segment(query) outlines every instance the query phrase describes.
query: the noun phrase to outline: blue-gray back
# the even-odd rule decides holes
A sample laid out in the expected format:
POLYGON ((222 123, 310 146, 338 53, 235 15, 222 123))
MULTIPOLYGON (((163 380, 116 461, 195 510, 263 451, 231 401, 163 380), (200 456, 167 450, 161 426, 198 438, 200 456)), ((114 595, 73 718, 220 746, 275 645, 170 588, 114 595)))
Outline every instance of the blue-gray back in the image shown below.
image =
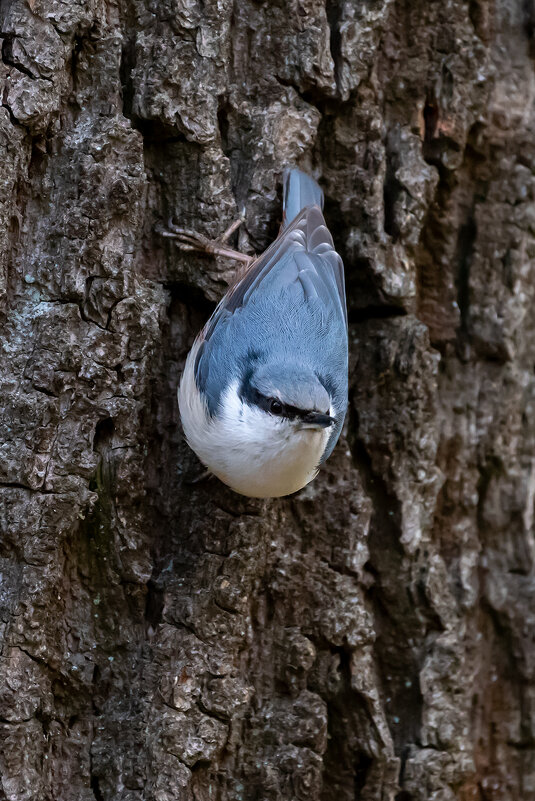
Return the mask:
MULTIPOLYGON (((336 252, 320 208, 314 205, 305 208, 283 229, 273 244, 248 269, 240 281, 229 290, 200 334, 201 344, 195 366, 196 383, 205 396, 210 414, 216 414, 222 393, 233 380, 241 381, 247 370, 267 361, 308 367, 316 374, 331 396, 337 419, 323 459, 328 457, 338 438, 344 419, 347 403, 347 315, 342 261, 336 252)), ((299 193, 309 200, 315 185, 321 199, 321 191, 312 179, 298 171, 292 171, 286 179, 285 210, 296 207, 294 194, 299 193), (304 176, 312 185, 304 185, 299 176, 304 176), (293 180, 295 192, 287 190, 293 180)))

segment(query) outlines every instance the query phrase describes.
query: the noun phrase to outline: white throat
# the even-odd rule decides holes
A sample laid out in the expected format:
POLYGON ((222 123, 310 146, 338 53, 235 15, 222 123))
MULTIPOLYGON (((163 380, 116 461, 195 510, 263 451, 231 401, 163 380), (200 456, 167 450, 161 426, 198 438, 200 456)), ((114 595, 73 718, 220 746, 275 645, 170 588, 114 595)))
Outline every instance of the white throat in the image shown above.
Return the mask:
POLYGON ((298 428, 289 420, 272 415, 242 401, 238 394, 238 382, 231 384, 224 393, 217 417, 211 418, 196 385, 194 374, 195 358, 199 345, 194 345, 188 357, 178 393, 179 407, 185 435, 190 446, 207 468, 238 493, 253 497, 278 497, 293 493, 305 486, 317 475, 319 463, 329 439, 330 429, 298 428))

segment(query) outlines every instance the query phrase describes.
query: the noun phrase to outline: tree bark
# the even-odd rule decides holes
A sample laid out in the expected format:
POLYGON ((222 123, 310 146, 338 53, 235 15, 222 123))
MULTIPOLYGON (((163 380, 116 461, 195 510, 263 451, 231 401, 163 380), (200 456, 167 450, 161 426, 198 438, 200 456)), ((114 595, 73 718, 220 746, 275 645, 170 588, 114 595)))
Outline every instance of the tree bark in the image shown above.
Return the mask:
POLYGON ((76 0, 1 0, 0 221, 1 532, 0 798, 12 801, 354 801, 528 801, 535 798, 534 498, 535 494, 535 130, 534 11, 525 0, 274 0, 76 0), (169 218, 214 238, 245 210, 235 246, 249 253, 262 251, 277 234, 282 170, 293 163, 316 173, 326 194, 326 218, 346 268, 350 325, 350 410, 341 442, 315 482, 292 498, 269 501, 243 499, 214 479, 193 482, 202 468, 180 435, 176 386, 191 342, 239 268, 232 261, 182 252, 157 232, 169 218))

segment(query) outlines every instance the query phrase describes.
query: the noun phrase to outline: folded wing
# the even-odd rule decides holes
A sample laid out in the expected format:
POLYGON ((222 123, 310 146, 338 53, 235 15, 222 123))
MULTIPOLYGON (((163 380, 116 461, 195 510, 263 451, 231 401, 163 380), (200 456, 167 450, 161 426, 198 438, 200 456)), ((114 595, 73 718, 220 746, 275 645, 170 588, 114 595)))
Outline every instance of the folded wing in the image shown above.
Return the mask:
POLYGON ((327 312, 342 315, 347 327, 347 316, 343 264, 341 259, 334 249, 332 238, 326 226, 321 210, 316 205, 303 210, 262 255, 252 263, 240 280, 227 292, 200 334, 201 344, 195 367, 197 379, 200 362, 216 327, 226 321, 239 309, 244 307, 263 282, 273 279, 278 289, 299 280, 306 299, 316 296, 324 303, 327 312))

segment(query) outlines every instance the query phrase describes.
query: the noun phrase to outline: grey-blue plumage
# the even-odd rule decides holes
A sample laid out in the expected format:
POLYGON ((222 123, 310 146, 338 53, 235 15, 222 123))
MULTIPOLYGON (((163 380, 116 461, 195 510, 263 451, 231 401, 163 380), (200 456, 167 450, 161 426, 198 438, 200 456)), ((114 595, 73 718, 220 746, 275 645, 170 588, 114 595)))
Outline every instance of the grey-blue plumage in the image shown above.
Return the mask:
POLYGON ((211 416, 216 415, 223 395, 231 382, 238 375, 242 394, 259 391, 263 396, 278 385, 285 385, 286 402, 299 409, 308 409, 313 383, 317 378, 328 394, 335 419, 321 461, 330 455, 339 437, 346 413, 348 356, 346 302, 342 259, 336 252, 322 213, 323 195, 317 183, 303 172, 293 169, 285 175, 283 228, 274 243, 250 266, 245 274, 223 299, 201 333, 194 369, 195 381, 211 416), (262 375, 270 377, 265 386, 260 386, 262 375), (254 372, 254 387, 247 385, 254 372))
POLYGON ((284 179, 283 212, 283 229, 287 227, 298 215, 305 208, 316 205, 323 211, 323 207, 324 199, 322 190, 317 183, 312 177, 297 169, 285 170, 284 179))

